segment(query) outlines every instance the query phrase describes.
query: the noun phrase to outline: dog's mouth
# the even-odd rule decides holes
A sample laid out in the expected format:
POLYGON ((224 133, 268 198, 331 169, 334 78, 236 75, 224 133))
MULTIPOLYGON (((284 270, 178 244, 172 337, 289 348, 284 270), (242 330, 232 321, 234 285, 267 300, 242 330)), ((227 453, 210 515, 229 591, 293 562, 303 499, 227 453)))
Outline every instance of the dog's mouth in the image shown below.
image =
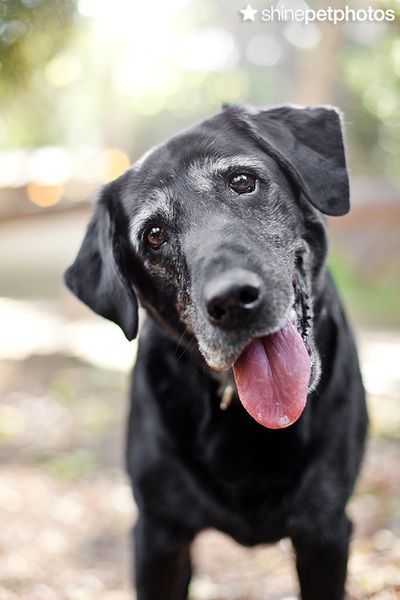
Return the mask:
POLYGON ((295 299, 289 318, 283 327, 276 332, 266 336, 252 339, 250 343, 243 351, 233 365, 233 370, 240 401, 252 417, 263 426, 273 429, 288 427, 298 420, 306 405, 312 369, 312 352, 309 340, 311 317, 308 297, 301 277, 295 274, 293 281, 295 299))

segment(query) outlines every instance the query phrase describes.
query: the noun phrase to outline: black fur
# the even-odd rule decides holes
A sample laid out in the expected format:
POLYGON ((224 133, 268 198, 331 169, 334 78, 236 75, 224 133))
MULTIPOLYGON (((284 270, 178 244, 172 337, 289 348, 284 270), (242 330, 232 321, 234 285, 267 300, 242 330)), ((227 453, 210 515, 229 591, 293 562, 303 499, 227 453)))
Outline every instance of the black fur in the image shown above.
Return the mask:
POLYGON ((338 114, 330 108, 301 109, 286 107, 257 111, 233 106, 173 138, 103 191, 78 257, 66 274, 67 285, 95 311, 119 324, 129 339, 135 336, 137 316, 136 294, 149 315, 142 327, 134 373, 127 448, 127 463, 140 516, 134 529, 137 600, 185 600, 191 572, 189 545, 198 532, 211 526, 225 532, 244 545, 266 544, 290 536, 295 547, 302 600, 343 600, 351 523, 344 512, 360 467, 367 424, 365 401, 354 342, 333 282, 325 266, 327 246, 325 221, 320 212, 338 216, 349 211, 349 193, 341 129, 338 114), (251 339, 276 331, 284 324, 292 305, 300 312, 299 327, 312 356, 313 368, 307 405, 299 420, 286 429, 272 430, 262 427, 247 414, 234 392, 232 403, 224 412, 218 407, 225 387, 234 385, 230 367, 251 339), (208 317, 204 302, 204 285, 239 267, 240 273, 253 272, 261 283, 261 297, 256 309, 238 326, 223 329, 208 317), (255 167, 235 167, 237 172, 250 171, 259 178, 255 192, 236 197, 227 183, 233 169, 213 173, 213 167, 223 169, 224 159, 238 162, 237 156, 253 159, 255 167), (162 226, 168 233, 168 241, 156 251, 146 246, 146 232, 150 226, 162 226), (141 228, 132 241, 132 227, 141 228), (135 225, 139 214, 144 222, 135 225))

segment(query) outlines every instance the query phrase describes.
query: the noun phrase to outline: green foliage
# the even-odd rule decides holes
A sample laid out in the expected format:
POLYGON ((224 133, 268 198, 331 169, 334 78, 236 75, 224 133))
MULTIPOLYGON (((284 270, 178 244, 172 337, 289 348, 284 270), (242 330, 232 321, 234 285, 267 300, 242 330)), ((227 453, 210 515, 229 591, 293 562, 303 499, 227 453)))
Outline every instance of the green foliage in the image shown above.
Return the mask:
POLYGON ((346 117, 351 126, 351 136, 357 155, 355 167, 358 172, 372 171, 390 179, 400 185, 400 173, 397 167, 400 153, 400 41, 399 32, 400 6, 398 2, 389 4, 397 13, 396 22, 377 32, 376 38, 369 42, 367 38, 363 43, 348 43, 342 53, 342 70, 344 83, 352 93, 353 98, 346 110, 346 117))
POLYGON ((329 264, 336 282, 344 299, 352 314, 352 319, 356 322, 363 325, 375 325, 400 326, 400 314, 398 309, 400 296, 400 284, 389 284, 378 281, 368 281, 364 279, 360 272, 353 268, 344 257, 336 253, 330 254, 329 264))
POLYGON ((94 452, 86 448, 75 448, 75 449, 56 456, 48 455, 36 457, 36 462, 37 466, 58 478, 68 480, 74 480, 86 477, 96 472, 98 466, 94 452))
POLYGON ((0 0, 0 58, 3 101, 10 101, 19 93, 23 93, 37 69, 41 67, 65 45, 72 31, 76 9, 76 0, 0 0))

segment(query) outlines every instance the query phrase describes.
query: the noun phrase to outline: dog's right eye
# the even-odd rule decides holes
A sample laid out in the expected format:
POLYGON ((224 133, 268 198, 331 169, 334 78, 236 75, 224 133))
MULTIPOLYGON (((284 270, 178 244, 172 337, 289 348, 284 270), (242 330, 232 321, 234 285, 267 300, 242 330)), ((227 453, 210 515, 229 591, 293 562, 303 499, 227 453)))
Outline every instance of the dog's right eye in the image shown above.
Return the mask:
POLYGON ((243 173, 238 173, 231 176, 229 180, 229 186, 231 190, 238 194, 242 194, 249 193, 255 191, 257 178, 251 174, 243 173))
POLYGON ((147 243, 152 249, 156 250, 160 248, 168 239, 168 235, 165 229, 161 227, 157 226, 151 226, 145 234, 145 239, 147 243))

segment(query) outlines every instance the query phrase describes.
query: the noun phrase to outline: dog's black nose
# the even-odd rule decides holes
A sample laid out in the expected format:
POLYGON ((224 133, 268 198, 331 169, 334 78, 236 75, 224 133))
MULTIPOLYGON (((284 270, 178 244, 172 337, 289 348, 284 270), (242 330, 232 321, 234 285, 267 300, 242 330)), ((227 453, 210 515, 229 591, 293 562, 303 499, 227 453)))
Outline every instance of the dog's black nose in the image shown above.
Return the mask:
POLYGON ((205 285, 204 292, 204 301, 207 313, 211 322, 218 326, 226 328, 231 328, 239 326, 245 323, 254 313, 259 306, 261 301, 261 282, 258 276, 254 273, 250 271, 242 269, 232 269, 214 277, 205 285))

